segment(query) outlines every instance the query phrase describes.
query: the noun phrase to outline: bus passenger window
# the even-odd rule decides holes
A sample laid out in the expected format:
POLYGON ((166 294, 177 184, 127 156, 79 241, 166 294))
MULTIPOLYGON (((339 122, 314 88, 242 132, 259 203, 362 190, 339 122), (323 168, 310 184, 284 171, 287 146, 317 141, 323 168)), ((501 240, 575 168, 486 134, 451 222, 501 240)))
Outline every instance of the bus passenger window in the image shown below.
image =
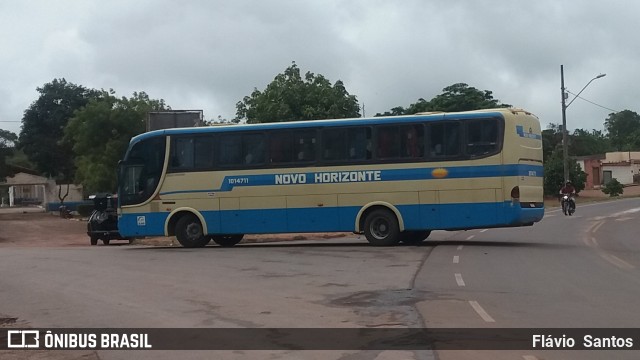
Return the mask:
POLYGON ((296 161, 302 161, 306 162, 315 160, 316 148, 316 130, 302 130, 300 131, 294 131, 294 152, 296 161))
POLYGON ((322 132, 322 156, 323 160, 334 161, 347 160, 346 151, 346 141, 345 136, 346 131, 343 129, 324 129, 322 132))
POLYGON ((401 127, 401 141, 402 143, 401 148, 403 152, 400 157, 416 158, 420 158, 423 156, 424 148, 424 129, 422 125, 410 125, 401 127))
POLYGON ((265 148, 264 145, 264 134, 248 134, 243 136, 242 143, 244 164, 260 164, 264 163, 265 148))
POLYGON ((287 163, 293 161, 293 134, 290 132, 275 132, 270 135, 269 156, 269 161, 272 163, 287 163))
POLYGON ((466 154, 473 156, 480 156, 492 153, 496 151, 498 147, 498 121, 495 119, 484 119, 480 120, 470 121, 466 124, 467 128, 467 135, 466 154))
POLYGON ((377 154, 378 158, 395 158, 399 157, 400 153, 400 143, 398 127, 385 126, 387 127, 380 127, 378 130, 378 139, 377 154))
POLYGON ((177 138, 174 142, 174 148, 172 162, 171 161, 172 168, 181 169, 186 169, 193 168, 194 164, 194 140, 191 138, 177 138))
POLYGON ((363 160, 372 158, 371 147, 371 128, 367 127, 365 128, 351 128, 347 130, 348 158, 350 160, 363 160))
POLYGON ((232 134, 223 134, 219 139, 220 146, 218 156, 218 164, 225 166, 231 166, 238 165, 242 164, 241 157, 242 159, 241 148, 240 135, 232 134))
POLYGON ((430 133, 429 152, 431 157, 448 157, 460 155, 460 124, 456 122, 448 122, 450 123, 430 124, 430 133))
POLYGON ((213 146, 214 148, 214 143, 213 138, 209 136, 210 137, 199 137, 195 138, 195 142, 194 167, 197 169, 207 169, 213 167, 214 153, 213 146))

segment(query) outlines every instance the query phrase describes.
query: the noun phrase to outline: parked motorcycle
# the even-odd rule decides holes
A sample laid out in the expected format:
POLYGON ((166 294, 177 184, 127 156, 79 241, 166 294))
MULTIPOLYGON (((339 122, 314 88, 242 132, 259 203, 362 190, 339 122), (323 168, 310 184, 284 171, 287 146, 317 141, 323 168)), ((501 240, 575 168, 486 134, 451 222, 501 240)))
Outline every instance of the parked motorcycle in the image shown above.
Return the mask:
POLYGON ((567 215, 572 216, 575 211, 576 207, 575 200, 572 195, 567 194, 563 194, 561 200, 562 210, 564 214, 565 215, 567 215))

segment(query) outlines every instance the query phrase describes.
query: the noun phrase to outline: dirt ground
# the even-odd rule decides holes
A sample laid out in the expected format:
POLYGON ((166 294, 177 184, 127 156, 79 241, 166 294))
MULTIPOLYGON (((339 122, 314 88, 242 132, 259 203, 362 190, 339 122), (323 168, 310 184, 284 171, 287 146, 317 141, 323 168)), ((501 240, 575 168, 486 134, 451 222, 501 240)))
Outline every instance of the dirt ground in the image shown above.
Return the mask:
MULTIPOLYGON (((18 209, 0 209, 0 247, 56 247, 79 246, 90 246, 89 238, 86 233, 87 229, 86 219, 75 218, 69 219, 63 219, 52 213, 47 213, 31 208, 27 208, 22 211, 18 209)), ((348 233, 312 233, 308 234, 280 234, 258 235, 246 235, 242 242, 247 243, 284 241, 326 238, 339 238, 354 234, 348 233)), ((181 246, 174 237, 155 237, 157 238, 135 239, 133 245, 162 246, 181 246)), ((111 245, 127 245, 127 241, 112 240, 111 245)), ((103 246, 101 240, 98 246, 103 246)))

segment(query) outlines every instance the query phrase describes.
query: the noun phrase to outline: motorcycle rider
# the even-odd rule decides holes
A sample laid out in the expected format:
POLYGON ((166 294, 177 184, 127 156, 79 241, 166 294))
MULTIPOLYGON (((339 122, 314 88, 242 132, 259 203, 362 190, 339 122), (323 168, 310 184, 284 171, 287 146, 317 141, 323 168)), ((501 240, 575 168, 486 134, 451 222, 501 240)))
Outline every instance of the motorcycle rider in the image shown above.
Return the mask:
POLYGON ((575 198, 576 190, 571 181, 567 180, 564 185, 560 190, 559 195, 560 193, 560 200, 562 203, 562 199, 564 195, 568 195, 569 197, 569 201, 571 206, 575 209, 575 198))

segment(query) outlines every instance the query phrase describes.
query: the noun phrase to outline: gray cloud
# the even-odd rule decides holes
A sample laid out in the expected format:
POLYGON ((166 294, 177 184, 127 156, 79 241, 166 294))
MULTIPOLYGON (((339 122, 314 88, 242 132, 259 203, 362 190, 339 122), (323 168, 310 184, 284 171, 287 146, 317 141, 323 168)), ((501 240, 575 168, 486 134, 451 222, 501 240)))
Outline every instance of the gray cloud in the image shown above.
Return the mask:
MULTIPOLYGON (((338 0, 316 1, 175 1, 28 1, 9 0, 0 2, 0 46, 7 50, 0 53, 0 91, 5 102, 0 108, 0 120, 20 120, 23 112, 37 97, 36 88, 58 77, 91 88, 113 88, 119 95, 128 96, 134 91, 146 91, 151 97, 162 98, 175 109, 204 109, 206 118, 234 117, 236 102, 256 88, 262 89, 294 60, 302 70, 322 74, 332 81, 343 80, 349 92, 357 96, 369 115, 414 102, 421 97, 429 100, 449 84, 463 82, 483 90, 490 90, 503 102, 528 109, 539 116, 543 125, 560 122, 560 64, 564 64, 566 87, 575 93, 598 73, 607 73, 607 77, 597 80, 582 95, 589 100, 616 110, 636 110, 640 72, 635 64, 640 55, 640 47, 634 39, 634 25, 639 5, 632 1, 603 2, 591 1, 427 1, 338 0)), ((600 128, 610 111, 577 99, 567 111, 569 128, 600 128)), ((20 123, 0 122, 0 127, 18 132, 20 123)))

